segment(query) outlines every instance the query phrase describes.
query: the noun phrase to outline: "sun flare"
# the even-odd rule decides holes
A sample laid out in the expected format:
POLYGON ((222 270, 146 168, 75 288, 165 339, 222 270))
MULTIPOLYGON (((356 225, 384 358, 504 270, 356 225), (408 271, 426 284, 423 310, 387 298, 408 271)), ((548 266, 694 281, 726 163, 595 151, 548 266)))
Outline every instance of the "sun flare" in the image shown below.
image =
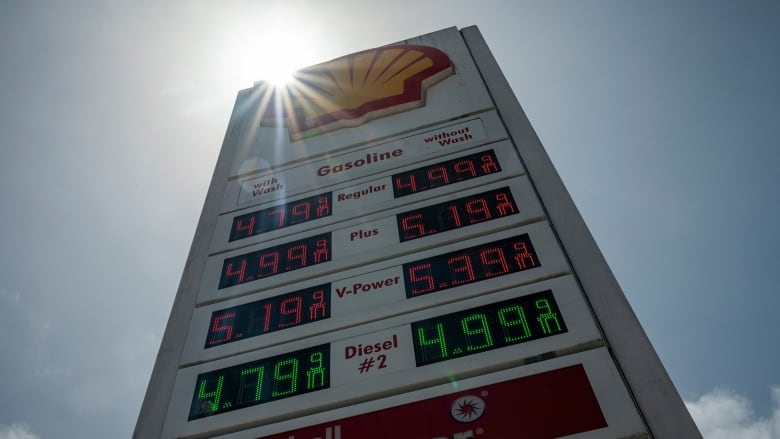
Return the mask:
POLYGON ((270 71, 265 77, 260 79, 266 81, 270 83, 273 87, 282 87, 288 84, 292 81, 295 68, 279 69, 274 69, 274 71, 270 71))
POLYGON ((274 87, 284 86, 292 80, 294 72, 318 61, 316 38, 307 31, 305 26, 285 27, 263 27, 253 23, 233 24, 225 36, 222 44, 217 45, 222 69, 224 78, 238 88, 244 88, 260 81, 265 81, 274 87))

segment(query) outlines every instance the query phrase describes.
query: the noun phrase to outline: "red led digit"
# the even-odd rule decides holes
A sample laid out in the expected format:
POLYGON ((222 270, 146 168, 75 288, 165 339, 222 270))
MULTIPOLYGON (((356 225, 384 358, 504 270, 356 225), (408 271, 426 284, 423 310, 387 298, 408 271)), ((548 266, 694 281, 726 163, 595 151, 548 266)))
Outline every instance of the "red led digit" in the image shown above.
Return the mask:
POLYGON ((240 232, 245 232, 244 236, 249 236, 253 235, 254 231, 255 218, 253 214, 249 219, 248 224, 244 224, 242 217, 236 218, 234 231, 240 236, 242 236, 240 232))
POLYGON ((248 321, 246 325, 246 332, 248 336, 252 336, 257 334, 255 328, 261 321, 263 328, 262 332, 268 332, 270 314, 271 312, 270 303, 265 304, 265 305, 265 313, 263 314, 261 309, 259 308, 252 309, 249 313, 249 317, 248 321))
POLYGON ((475 278, 475 273, 472 264, 471 259, 469 255, 458 255, 447 260, 448 264, 452 273, 452 284, 455 285, 472 282, 475 278), (458 278, 459 274, 465 274, 466 277, 458 278))
POLYGON ((507 262, 504 255, 503 249, 499 247, 493 247, 481 251, 480 254, 481 260, 484 267, 484 272, 486 277, 490 277, 507 273, 509 269, 507 262), (497 266, 498 270, 494 270, 497 266))
POLYGON ((290 223, 295 224, 299 222, 304 222, 310 220, 310 204, 308 201, 305 201, 294 204, 291 210, 292 214, 290 223))
POLYGON ((514 256, 516 264, 522 269, 525 269, 528 262, 533 267, 537 266, 537 262, 536 262, 532 253, 528 251, 526 244, 523 242, 518 242, 513 245, 513 247, 517 253, 514 256))
POLYGON ((410 193, 414 193, 417 192, 416 180, 414 174, 408 174, 408 181, 404 182, 401 176, 395 178, 395 183, 396 189, 400 190, 401 189, 408 188, 410 193))
POLYGON ((488 205, 484 198, 479 198, 477 199, 472 199, 466 203, 466 210, 469 214, 469 218, 471 224, 487 220, 491 218, 488 205))
POLYGON ((456 162, 453 167, 459 179, 476 177, 477 173, 472 160, 461 160, 463 161, 456 162))
POLYGON ((265 312, 264 316, 264 320, 263 331, 264 333, 269 331, 272 313, 272 303, 270 302, 265 304, 264 309, 265 312))
POLYGON ((494 161, 492 155, 486 154, 481 157, 482 165, 482 169, 484 174, 488 174, 496 172, 499 172, 498 164, 494 161))
POLYGON ((325 294, 321 289, 317 291, 313 292, 312 297, 316 302, 310 305, 309 311, 310 315, 310 320, 316 320, 318 317, 318 313, 322 315, 318 318, 324 318, 326 314, 325 294))
POLYGON ((432 291, 435 289, 433 276, 431 274, 431 269, 432 265, 430 263, 426 263, 412 267, 410 267, 408 271, 410 280, 414 287, 412 290, 412 295, 424 294, 432 291), (424 283, 424 288, 416 288, 418 283, 424 283), (429 274, 419 274, 420 271, 427 271, 429 274))
POLYGON ((284 227, 285 223, 284 224, 285 218, 285 211, 284 207, 279 207, 281 208, 269 209, 267 212, 267 216, 270 217, 275 216, 273 215, 278 215, 277 226, 279 228, 284 227))
POLYGON ((422 218, 423 216, 420 212, 415 214, 402 217, 402 225, 403 231, 405 235, 403 240, 424 236, 426 232, 422 223, 422 218))
POLYGON ((230 313, 226 313, 213 318, 213 322, 211 330, 211 337, 209 341, 210 345, 227 342, 231 340, 233 327, 233 323, 236 313, 231 311, 230 313), (223 338, 217 338, 216 335, 223 335, 223 338))
POLYGON ((316 211, 316 217, 319 218, 324 217, 330 215, 330 210, 329 197, 318 197, 318 203, 316 211))
POLYGON ((303 267, 307 266, 306 254, 307 256, 307 247, 303 244, 299 244, 289 248, 287 254, 287 264, 286 269, 287 271, 292 270, 303 267))
POLYGON ((498 210, 500 215, 504 216, 508 214, 516 213, 517 211, 516 207, 513 201, 510 200, 506 193, 500 193, 496 195, 496 200, 497 202, 496 207, 498 210))
POLYGON ((453 219, 456 228, 461 227, 461 221, 459 215, 459 210, 457 206, 453 204, 448 206, 448 209, 451 214, 451 218, 453 219))
POLYGON ((316 242, 316 249, 314 253, 314 263, 318 263, 329 260, 329 254, 328 241, 324 239, 321 239, 316 242))
POLYGON ((260 256, 258 264, 260 270, 257 276, 259 278, 278 273, 279 255, 279 251, 274 251, 265 253, 260 256))
POLYGON ((295 296, 286 299, 280 303, 280 314, 283 316, 294 316, 293 321, 284 322, 280 321, 279 328, 283 328, 300 324, 301 318, 301 314, 302 300, 300 296, 295 296))
POLYGON ((225 270, 225 277, 231 277, 238 276, 238 281, 234 283, 240 283, 244 282, 247 262, 246 258, 241 260, 241 265, 239 270, 235 271, 233 267, 233 263, 231 262, 228 263, 225 270))
POLYGON ((438 166, 430 169, 427 174, 430 182, 432 183, 435 181, 442 181, 437 185, 445 185, 449 183, 449 177, 446 168, 442 166, 438 166))

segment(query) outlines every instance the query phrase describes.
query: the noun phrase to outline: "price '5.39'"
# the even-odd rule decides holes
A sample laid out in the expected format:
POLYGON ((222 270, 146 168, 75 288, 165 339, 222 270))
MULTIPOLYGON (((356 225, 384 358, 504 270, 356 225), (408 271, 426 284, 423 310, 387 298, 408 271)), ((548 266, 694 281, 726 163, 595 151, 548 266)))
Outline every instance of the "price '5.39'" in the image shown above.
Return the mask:
POLYGON ((541 266, 528 234, 517 236, 443 254, 404 264, 403 269, 407 297, 413 297, 513 273, 541 266))

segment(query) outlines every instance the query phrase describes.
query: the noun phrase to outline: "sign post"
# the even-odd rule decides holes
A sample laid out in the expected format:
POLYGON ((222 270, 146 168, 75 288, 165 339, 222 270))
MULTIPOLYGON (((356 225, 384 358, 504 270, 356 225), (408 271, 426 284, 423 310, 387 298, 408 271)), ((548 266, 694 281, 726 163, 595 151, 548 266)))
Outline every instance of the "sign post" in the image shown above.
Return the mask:
POLYGON ((299 71, 291 84, 275 89, 262 82, 239 94, 134 435, 138 438, 296 439, 578 437, 696 437, 700 435, 477 28, 451 28, 395 44, 353 54, 299 71))

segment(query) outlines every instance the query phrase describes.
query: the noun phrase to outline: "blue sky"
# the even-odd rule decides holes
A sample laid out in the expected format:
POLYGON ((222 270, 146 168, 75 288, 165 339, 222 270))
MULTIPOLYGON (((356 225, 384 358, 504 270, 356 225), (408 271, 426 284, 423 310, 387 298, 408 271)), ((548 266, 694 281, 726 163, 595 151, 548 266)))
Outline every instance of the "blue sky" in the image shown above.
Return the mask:
POLYGON ((237 91, 250 86, 279 65, 299 67, 451 26, 479 26, 680 393, 689 404, 706 437, 769 437, 780 435, 778 321, 778 213, 780 113, 780 4, 775 1, 619 1, 417 2, 305 1, 30 1, 5 0, 0 6, 0 337, 0 372, 4 378, 0 399, 0 439, 130 437, 135 422, 237 91))

